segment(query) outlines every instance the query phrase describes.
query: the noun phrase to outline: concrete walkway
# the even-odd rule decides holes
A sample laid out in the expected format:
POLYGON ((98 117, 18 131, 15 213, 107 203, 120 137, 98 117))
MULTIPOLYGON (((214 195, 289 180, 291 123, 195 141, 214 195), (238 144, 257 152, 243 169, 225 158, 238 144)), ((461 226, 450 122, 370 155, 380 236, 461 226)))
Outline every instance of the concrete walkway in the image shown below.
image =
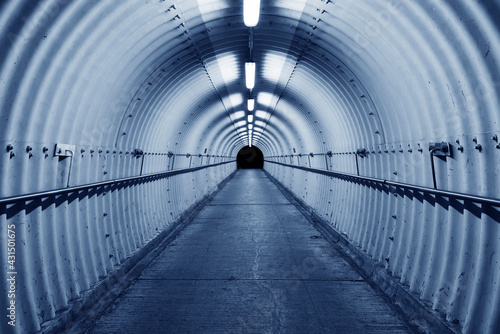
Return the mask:
POLYGON ((300 333, 409 333, 408 329, 379 295, 353 270, 265 175, 261 170, 240 170, 200 213, 154 261, 144 270, 140 276, 89 329, 88 333, 300 333))

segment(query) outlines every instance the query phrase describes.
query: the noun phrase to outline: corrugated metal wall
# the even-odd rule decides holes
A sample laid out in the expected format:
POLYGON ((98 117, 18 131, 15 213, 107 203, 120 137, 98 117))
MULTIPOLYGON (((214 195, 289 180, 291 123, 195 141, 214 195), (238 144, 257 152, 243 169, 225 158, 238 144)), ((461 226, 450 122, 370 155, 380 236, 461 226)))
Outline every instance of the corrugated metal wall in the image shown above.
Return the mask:
MULTIPOLYGON (((500 208, 452 198, 405 190, 398 187, 383 186, 323 175, 267 162, 264 166, 268 172, 309 206, 338 232, 375 262, 380 264, 406 288, 426 305, 444 315, 450 323, 459 324, 465 333, 496 333, 500 328, 500 301, 498 287, 500 276, 500 208)), ((377 174, 377 170, 402 170, 414 159, 422 159, 421 168, 431 171, 428 152, 417 153, 419 158, 410 157, 409 152, 370 153, 367 157, 358 159, 367 165, 372 158, 372 169, 362 169, 361 175, 385 179, 377 174)), ((437 178, 441 189, 449 190, 445 183, 449 177, 448 166, 442 166, 440 171, 445 177, 437 178)), ((421 171, 423 178, 412 184, 432 185, 432 176, 421 171)), ((478 155, 474 148, 469 147, 469 155, 478 155)), ((355 161, 356 154, 344 156, 355 161)), ((416 176, 408 175, 409 180, 414 180, 416 176)), ((357 174, 352 170, 347 173, 357 174)))
MULTIPOLYGON (((121 265, 128 258, 167 228, 183 213, 217 189, 217 185, 222 182, 236 167, 233 163, 209 167, 193 172, 165 178, 157 178, 82 191, 2 206, 0 213, 0 229, 2 244, 0 251, 3 266, 2 281, 6 283, 10 271, 16 271, 16 281, 17 326, 13 328, 5 321, 1 322, 2 333, 32 333, 40 330, 42 323, 55 318, 56 314, 67 308, 72 300, 79 298, 95 284, 121 265), (8 270, 7 255, 8 228, 15 230, 15 270, 8 270)), ((6 311, 8 298, 4 294, 1 307, 6 311)), ((72 173, 78 170, 76 161, 72 173)))

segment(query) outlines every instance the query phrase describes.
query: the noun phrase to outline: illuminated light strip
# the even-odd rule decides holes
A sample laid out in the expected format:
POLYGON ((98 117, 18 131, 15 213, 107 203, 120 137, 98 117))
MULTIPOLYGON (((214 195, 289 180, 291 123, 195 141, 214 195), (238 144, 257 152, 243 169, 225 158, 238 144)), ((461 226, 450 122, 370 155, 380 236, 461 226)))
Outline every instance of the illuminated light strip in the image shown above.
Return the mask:
POLYGON ((258 24, 260 13, 260 0, 244 0, 243 5, 244 18, 244 22, 247 27, 254 27, 258 24))
POLYGON ((253 99, 248 99, 247 106, 248 111, 253 111, 255 107, 255 100, 253 99))
POLYGON ((246 62, 245 65, 246 83, 246 87, 249 89, 253 89, 255 85, 255 63, 253 62, 246 62))

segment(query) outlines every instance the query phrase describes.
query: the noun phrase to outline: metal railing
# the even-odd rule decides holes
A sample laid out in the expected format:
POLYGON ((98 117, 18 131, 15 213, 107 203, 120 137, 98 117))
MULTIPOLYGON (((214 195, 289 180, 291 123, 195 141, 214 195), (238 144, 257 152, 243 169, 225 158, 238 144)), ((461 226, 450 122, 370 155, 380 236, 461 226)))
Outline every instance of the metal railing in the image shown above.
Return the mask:
POLYGON ((184 169, 153 173, 145 175, 122 178, 76 186, 53 190, 39 192, 22 195, 8 197, 0 199, 0 205, 5 205, 25 201, 29 201, 42 198, 70 193, 113 185, 128 182, 145 180, 159 178, 164 178, 182 174, 194 172, 203 169, 236 162, 236 160, 232 160, 230 161, 184 169))
POLYGON ((424 193, 446 197, 478 203, 492 205, 490 206, 500 207, 500 199, 474 195, 425 187, 398 182, 363 176, 359 176, 354 174, 332 171, 300 166, 265 160, 266 163, 270 163, 280 165, 291 168, 302 170, 313 173, 320 174, 337 178, 349 178, 355 180, 366 182, 370 182, 382 185, 392 186, 424 193))

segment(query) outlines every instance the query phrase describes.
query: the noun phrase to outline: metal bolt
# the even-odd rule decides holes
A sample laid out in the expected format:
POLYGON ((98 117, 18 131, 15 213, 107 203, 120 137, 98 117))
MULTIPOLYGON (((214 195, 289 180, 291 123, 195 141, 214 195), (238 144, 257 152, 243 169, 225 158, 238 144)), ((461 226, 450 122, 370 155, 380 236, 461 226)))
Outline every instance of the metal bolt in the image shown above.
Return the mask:
POLYGON ((31 146, 27 146, 26 149, 26 151, 28 154, 31 150, 32 152, 32 147, 31 146))
POLYGON ((493 140, 497 142, 498 142, 498 136, 495 134, 496 135, 492 136, 492 140, 493 140))
POLYGON ((93 154, 94 152, 93 148, 92 150, 91 148, 90 153, 93 154))
POLYGON ((42 151, 45 153, 48 152, 49 148, 48 150, 48 147, 43 147, 42 151))
POLYGON ((477 137, 475 137, 471 140, 476 143, 477 143, 477 137))
POLYGON ((104 151, 100 150, 99 149, 98 153, 102 153, 104 151))
POLYGON ((477 149, 479 151, 483 150, 482 149, 482 148, 481 144, 477 144, 475 147, 475 149, 477 149))
POLYGON ((10 154, 10 158, 12 159, 15 155, 15 153, 11 151, 10 154))
POLYGON ((456 143, 459 144, 460 144, 460 140, 458 139, 456 139, 456 143))
POLYGON ((29 158, 32 158, 33 157, 33 153, 30 152, 29 154, 29 158))
POLYGON ((82 155, 85 151, 85 149, 81 149, 81 150, 82 155))
POLYGON ((396 219, 398 217, 396 215, 392 215, 392 218, 396 219))
POLYGON ((12 149, 13 151, 13 146, 10 144, 8 144, 6 148, 7 152, 11 151, 12 149))
POLYGON ((463 152, 464 149, 462 145, 460 145, 457 147, 457 151, 458 150, 462 152, 463 152))
POLYGON ((397 171, 394 171, 393 174, 396 175, 397 175, 397 171))
POLYGON ((500 149, 500 144, 497 144, 496 147, 498 149, 500 149))

